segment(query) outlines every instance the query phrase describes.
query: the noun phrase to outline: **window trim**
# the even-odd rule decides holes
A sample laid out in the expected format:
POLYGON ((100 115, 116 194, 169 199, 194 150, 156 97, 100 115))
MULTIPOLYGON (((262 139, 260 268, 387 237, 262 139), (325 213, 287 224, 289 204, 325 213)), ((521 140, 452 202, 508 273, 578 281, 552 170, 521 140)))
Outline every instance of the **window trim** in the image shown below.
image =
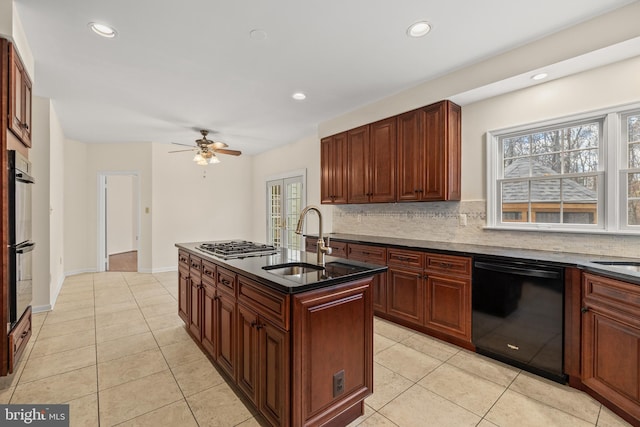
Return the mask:
MULTIPOLYGON (((539 231, 596 234, 623 234, 636 235, 640 234, 640 226, 626 224, 626 207, 622 207, 626 201, 625 186, 621 180, 622 175, 633 169, 626 169, 626 144, 622 142, 621 118, 627 114, 640 109, 640 103, 632 103, 535 122, 504 128, 487 131, 485 137, 487 215, 485 229, 520 231, 539 231), (500 200, 498 196, 499 178, 502 168, 501 150, 499 140, 501 136, 541 130, 589 120, 602 120, 602 132, 600 144, 600 162, 597 173, 600 178, 599 186, 604 186, 598 195, 598 207, 597 214, 602 220, 601 224, 583 224, 515 223, 504 223, 499 216, 501 211, 500 200)), ((557 178, 563 178, 560 173, 557 178)))

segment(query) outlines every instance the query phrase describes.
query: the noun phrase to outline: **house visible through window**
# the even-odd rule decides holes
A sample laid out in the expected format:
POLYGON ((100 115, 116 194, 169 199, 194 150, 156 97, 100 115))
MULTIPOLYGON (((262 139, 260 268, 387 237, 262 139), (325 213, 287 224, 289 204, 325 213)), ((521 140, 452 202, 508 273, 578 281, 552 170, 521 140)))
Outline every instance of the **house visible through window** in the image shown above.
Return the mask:
POLYGON ((532 228, 604 231, 640 231, 640 146, 640 111, 607 111, 587 117, 566 120, 542 125, 488 133, 488 226, 507 228, 532 228))

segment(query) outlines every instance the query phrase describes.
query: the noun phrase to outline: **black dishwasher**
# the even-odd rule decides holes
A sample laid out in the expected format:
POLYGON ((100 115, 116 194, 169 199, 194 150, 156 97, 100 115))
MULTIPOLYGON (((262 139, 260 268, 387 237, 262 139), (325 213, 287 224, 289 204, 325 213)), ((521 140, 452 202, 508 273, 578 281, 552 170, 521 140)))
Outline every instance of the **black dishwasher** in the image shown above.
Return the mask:
POLYGON ((567 378, 563 371, 563 355, 564 271, 562 267, 503 258, 476 258, 474 260, 472 295, 472 340, 477 352, 555 381, 565 383, 567 378))

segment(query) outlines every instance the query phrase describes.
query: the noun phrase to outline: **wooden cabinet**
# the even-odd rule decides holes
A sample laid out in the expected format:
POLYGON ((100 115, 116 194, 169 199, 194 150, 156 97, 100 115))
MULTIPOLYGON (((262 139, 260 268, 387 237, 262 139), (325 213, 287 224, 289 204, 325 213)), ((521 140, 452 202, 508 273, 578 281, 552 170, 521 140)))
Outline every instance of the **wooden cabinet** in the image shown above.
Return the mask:
POLYGON ((8 335, 9 350, 8 373, 13 373, 19 359, 24 351, 29 340, 32 334, 32 310, 30 305, 25 311, 19 320, 8 335))
POLYGON ((398 178, 397 201, 427 201, 460 200, 461 158, 461 107, 449 101, 442 101, 435 104, 405 113, 398 117, 398 178))
POLYGON ((233 378, 235 378, 236 372, 236 326, 237 322, 236 317, 236 302, 234 297, 223 292, 217 291, 217 300, 215 322, 215 333, 217 349, 215 358, 219 366, 229 374, 233 378))
POLYGON ((244 277, 240 277, 238 293, 238 331, 237 335, 238 349, 238 385, 259 409, 263 416, 273 425, 289 425, 289 393, 290 357, 289 350, 290 342, 288 330, 289 322, 289 297, 268 289, 244 277))
POLYGON ((387 313, 394 318, 403 320, 413 325, 422 326, 424 323, 424 305, 425 299, 424 284, 424 280, 422 272, 418 270, 405 269, 394 267, 389 267, 387 274, 387 313))
POLYGON ((31 147, 32 118, 32 84, 27 72, 13 44, 9 42, 9 102, 8 106, 9 110, 9 116, 8 127, 26 147, 31 147))
POLYGON ((214 284, 203 278, 202 318, 201 339, 202 345, 211 357, 215 358, 217 350, 216 330, 217 322, 216 315, 218 299, 216 293, 216 289, 214 284))
POLYGON ((345 131, 343 133, 321 139, 321 203, 326 204, 334 204, 347 203, 347 135, 345 131))
POLYGON ((402 201, 436 201, 461 200, 461 107, 446 100, 321 139, 321 203, 376 203, 402 201))
POLYGON ((203 289, 201 278, 201 259, 191 255, 190 257, 189 280, 189 329, 193 336, 200 340, 201 338, 201 309, 203 289))
POLYGON ((348 159, 348 203, 370 203, 391 202, 395 201, 396 147, 396 121, 395 117, 347 131, 348 159))
POLYGON ((590 390, 611 403, 616 411, 635 424, 640 424, 640 286, 586 273, 583 277, 582 332, 582 383, 590 390))
MULTIPOLYGON (((343 242, 330 240, 329 245, 331 247, 332 251, 330 255, 334 257, 347 258, 347 243, 343 242)), ((305 252, 316 252, 317 248, 317 238, 311 237, 305 237, 305 252)))
POLYGON ((178 284, 179 288, 178 297, 178 313, 185 323, 189 324, 190 308, 190 302, 189 298, 191 291, 191 287, 189 275, 189 256, 186 252, 180 251, 179 254, 179 265, 178 274, 179 280, 178 284))
MULTIPOLYGON (((364 262, 381 265, 386 265, 386 261, 387 251, 385 247, 349 243, 347 246, 347 258, 364 262)), ((371 286, 372 290, 373 309, 376 314, 383 314, 387 312, 387 281, 388 273, 381 273, 373 277, 371 286)))

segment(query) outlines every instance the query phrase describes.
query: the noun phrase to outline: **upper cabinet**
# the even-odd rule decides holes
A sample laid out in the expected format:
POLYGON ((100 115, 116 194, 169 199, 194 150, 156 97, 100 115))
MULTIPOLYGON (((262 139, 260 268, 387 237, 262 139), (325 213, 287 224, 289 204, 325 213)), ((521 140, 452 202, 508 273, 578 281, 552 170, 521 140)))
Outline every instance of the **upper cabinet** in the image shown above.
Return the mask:
POLYGON ((347 132, 321 139, 321 203, 325 204, 336 203, 347 203, 347 132))
POLYGON ((402 114, 398 118, 398 201, 435 201, 460 200, 461 152, 461 107, 449 101, 443 101, 438 103, 402 114))
POLYGON ((396 146, 396 118, 394 117, 348 131, 348 203, 372 203, 395 202, 396 146))
POLYGON ((9 99, 8 112, 9 114, 8 127, 25 146, 31 147, 31 143, 32 121, 31 117, 32 83, 22 62, 13 44, 9 42, 9 99))
POLYGON ((434 104, 325 138, 321 142, 322 177, 321 182, 322 203, 369 203, 460 200, 461 164, 461 107, 449 101, 442 101, 434 104), (346 198, 336 197, 336 187, 341 188, 348 188, 346 198), (346 141, 346 152, 336 150, 335 145, 346 141))

